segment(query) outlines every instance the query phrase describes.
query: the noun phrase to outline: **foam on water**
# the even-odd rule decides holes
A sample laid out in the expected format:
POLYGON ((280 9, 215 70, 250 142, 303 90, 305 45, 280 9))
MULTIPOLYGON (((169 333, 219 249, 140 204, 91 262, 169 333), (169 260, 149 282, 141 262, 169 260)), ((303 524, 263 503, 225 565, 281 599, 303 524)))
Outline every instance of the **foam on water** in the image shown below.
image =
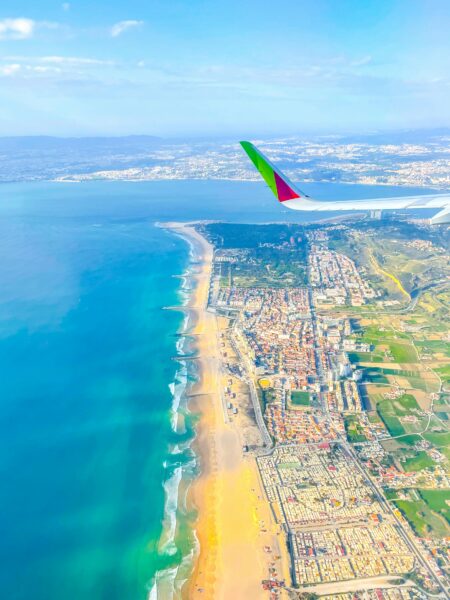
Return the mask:
MULTIPOLYGON (((193 439, 176 443, 171 448, 169 457, 164 463, 164 467, 169 470, 173 468, 173 472, 164 484, 165 496, 165 502, 163 532, 160 541, 159 553, 174 558, 179 549, 177 545, 177 534, 178 518, 186 513, 187 486, 183 487, 184 493, 180 494, 180 484, 183 479, 191 480, 194 476, 197 464, 196 458, 190 449, 193 439)), ((148 595, 149 600, 164 600, 181 598, 181 589, 187 580, 192 569, 192 564, 197 551, 198 542, 193 531, 193 543, 189 551, 183 555, 179 564, 161 570, 156 573, 148 595)), ((168 385, 172 395, 171 416, 171 425, 175 434, 186 434, 185 417, 189 412, 187 405, 186 392, 189 381, 188 364, 184 361, 180 361, 180 366, 175 375, 175 380, 168 385)), ((189 284, 192 262, 194 258, 193 248, 190 243, 190 263, 181 280, 181 287, 178 293, 180 301, 184 307, 189 302, 191 291, 189 284)), ((184 315, 180 338, 176 341, 176 349, 178 356, 186 353, 186 338, 183 334, 188 332, 190 324, 190 317, 188 311, 184 315)))
POLYGON ((179 486, 182 476, 182 466, 177 466, 172 475, 164 484, 166 498, 164 520, 164 533, 161 541, 160 550, 163 554, 172 555, 176 553, 177 549, 175 544, 176 524, 176 516, 178 505, 179 486))

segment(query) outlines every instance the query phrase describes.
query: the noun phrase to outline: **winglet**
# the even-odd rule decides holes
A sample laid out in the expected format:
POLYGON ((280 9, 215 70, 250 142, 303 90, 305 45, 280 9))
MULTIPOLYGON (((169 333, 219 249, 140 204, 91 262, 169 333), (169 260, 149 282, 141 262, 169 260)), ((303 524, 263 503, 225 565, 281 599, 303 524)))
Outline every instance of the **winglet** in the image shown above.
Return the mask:
POLYGON ((295 187, 284 174, 267 159, 260 150, 259 150, 251 143, 247 141, 241 141, 240 143, 244 150, 247 154, 274 194, 280 202, 301 198, 307 196, 295 188, 295 187))
POLYGON ((449 224, 450 222, 450 205, 446 206, 446 207, 436 214, 430 219, 430 223, 431 225, 442 224, 449 224))

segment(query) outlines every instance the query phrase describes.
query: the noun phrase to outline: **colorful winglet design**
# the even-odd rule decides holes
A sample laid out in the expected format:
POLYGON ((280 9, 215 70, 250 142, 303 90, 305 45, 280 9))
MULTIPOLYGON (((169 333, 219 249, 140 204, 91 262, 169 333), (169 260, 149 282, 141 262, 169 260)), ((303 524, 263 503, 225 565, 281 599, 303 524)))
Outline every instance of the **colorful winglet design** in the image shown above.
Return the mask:
POLYGON ((280 202, 302 197, 295 189, 293 185, 282 172, 273 165, 254 145, 247 141, 241 141, 240 143, 243 148, 274 194, 280 202))

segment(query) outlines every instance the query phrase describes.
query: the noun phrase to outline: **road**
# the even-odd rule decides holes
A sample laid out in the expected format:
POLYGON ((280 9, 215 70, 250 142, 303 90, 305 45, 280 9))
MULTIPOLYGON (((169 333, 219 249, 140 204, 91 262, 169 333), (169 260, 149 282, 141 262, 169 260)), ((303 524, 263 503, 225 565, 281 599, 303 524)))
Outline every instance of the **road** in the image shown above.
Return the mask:
POLYGON ((364 477, 376 495, 377 498, 386 511, 391 515, 397 524, 399 532, 405 542, 410 550, 419 562, 430 575, 432 579, 442 591, 443 597, 450 598, 449 594, 442 583, 423 556, 421 549, 417 545, 414 536, 407 531, 391 506, 370 476, 362 466, 353 448, 346 441, 342 440, 342 446, 344 449, 354 461, 363 477, 364 477))
MULTIPOLYGON (((351 445, 342 437, 339 442, 365 479, 383 508, 392 518, 396 525, 399 533, 412 554, 429 575, 432 580, 441 591, 440 597, 450 598, 445 587, 426 559, 423 549, 417 543, 416 538, 397 515, 385 497, 382 490, 370 476, 351 445)), ((256 420, 263 442, 267 449, 272 448, 273 443, 268 431, 262 412, 255 382, 254 366, 250 358, 242 347, 234 330, 236 323, 228 336, 244 373, 244 380, 248 386, 256 420)), ((311 325, 313 337, 313 345, 318 383, 320 384, 319 401, 319 409, 323 414, 328 425, 331 425, 331 419, 325 393, 327 382, 321 359, 321 348, 318 342, 317 312, 313 302, 313 292, 311 284, 309 266, 307 272, 307 286, 311 315, 311 325)), ((409 305, 401 310, 408 311, 413 310, 421 293, 432 287, 442 286, 442 282, 437 282, 418 291, 410 301, 409 305)))
POLYGON ((248 386, 252 404, 254 410, 256 422, 261 434, 264 445, 268 448, 271 448, 273 444, 272 439, 269 433, 262 413, 257 391, 252 373, 252 367, 250 359, 241 350, 233 334, 232 333, 229 337, 231 344, 236 353, 239 358, 240 363, 243 368, 245 375, 245 382, 248 386))
MULTIPOLYGON (((427 562, 412 536, 405 529, 402 523, 381 491, 361 464, 356 453, 347 441, 342 439, 341 443, 344 449, 354 461, 362 475, 368 483, 381 504, 385 509, 393 518, 397 524, 400 534, 415 557, 430 575, 434 581, 442 591, 444 597, 449 598, 448 592, 427 562)), ((316 366, 321 388, 326 385, 326 381, 319 355, 320 350, 317 338, 317 316, 313 301, 313 295, 310 280, 309 266, 307 272, 307 284, 310 304, 316 366)), ((325 396, 321 390, 320 395, 321 403, 321 408, 328 421, 330 418, 329 411, 325 396)), ((413 298, 410 302, 417 302, 417 298, 413 298)))
POLYGON ((320 388, 319 397, 320 407, 323 413, 329 418, 329 409, 326 397, 323 391, 327 383, 321 360, 321 350, 318 343, 317 320, 316 310, 314 305, 309 263, 309 243, 306 249, 306 257, 308 264, 306 271, 308 296, 310 308, 311 320, 311 325, 313 333, 314 353, 316 369, 319 381, 320 388))

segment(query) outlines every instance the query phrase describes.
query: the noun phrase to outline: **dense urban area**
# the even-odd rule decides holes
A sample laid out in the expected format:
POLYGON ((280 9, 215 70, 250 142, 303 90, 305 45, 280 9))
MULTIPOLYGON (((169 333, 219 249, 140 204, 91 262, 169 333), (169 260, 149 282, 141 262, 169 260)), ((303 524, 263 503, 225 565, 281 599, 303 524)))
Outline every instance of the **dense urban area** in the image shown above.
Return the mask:
POLYGON ((289 555, 290 582, 283 579, 274 567, 262 584, 272 598, 395 599, 449 597, 450 583, 450 333, 448 322, 450 303, 449 228, 432 228, 423 221, 408 222, 382 219, 313 225, 245 225, 218 223, 196 225, 215 247, 208 308, 227 321, 220 334, 224 380, 222 401, 225 415, 241 424, 243 452, 257 462, 262 484, 289 555))
MULTIPOLYGON (((138 181, 147 180, 211 179, 249 181, 258 180, 258 175, 246 159, 236 139, 228 140, 189 140, 163 139, 150 136, 130 136, 121 138, 58 138, 44 137, 0 138, 0 181, 50 180, 67 181, 118 180, 138 181)), ((409 131, 361 136, 292 136, 281 138, 252 140, 295 181, 426 187, 433 189, 448 189, 450 182, 450 131, 445 129, 426 131, 409 131)))

